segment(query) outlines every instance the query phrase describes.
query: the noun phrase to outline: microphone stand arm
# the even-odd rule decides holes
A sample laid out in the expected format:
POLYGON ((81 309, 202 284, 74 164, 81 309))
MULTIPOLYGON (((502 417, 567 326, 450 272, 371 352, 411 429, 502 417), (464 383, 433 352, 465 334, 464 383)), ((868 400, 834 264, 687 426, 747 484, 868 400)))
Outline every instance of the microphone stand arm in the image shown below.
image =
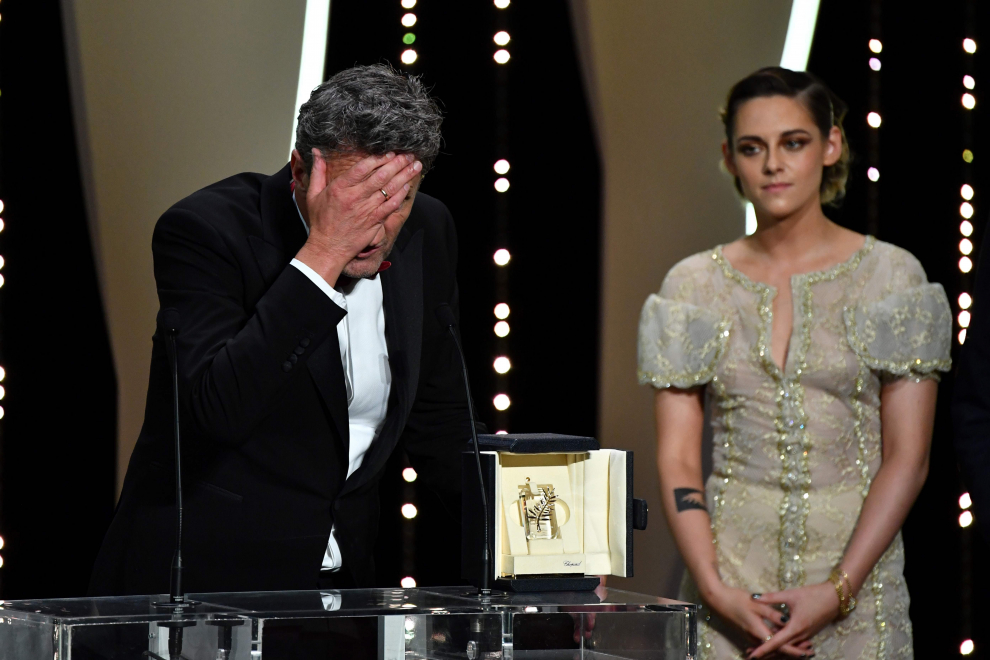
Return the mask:
POLYGON ((488 597, 491 593, 491 567, 492 555, 489 536, 489 526, 488 522, 489 512, 486 490, 480 458, 480 453, 473 399, 470 391, 468 371, 462 348, 453 324, 446 326, 454 341, 461 360, 471 428, 473 446, 476 462, 484 517, 483 524, 483 532, 484 544, 482 562, 482 572, 479 588, 482 597, 488 597))

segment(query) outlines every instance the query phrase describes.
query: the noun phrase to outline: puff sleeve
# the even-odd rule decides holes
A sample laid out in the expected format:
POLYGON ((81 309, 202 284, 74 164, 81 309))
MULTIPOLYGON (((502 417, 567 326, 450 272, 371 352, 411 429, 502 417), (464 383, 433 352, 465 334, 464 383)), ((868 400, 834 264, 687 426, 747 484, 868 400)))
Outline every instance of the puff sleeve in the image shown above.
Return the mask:
POLYGON ((704 384, 712 380, 719 359, 724 352, 729 334, 729 323, 712 311, 689 303, 672 300, 652 293, 647 299, 641 312, 638 343, 638 376, 640 384, 649 384, 659 389, 671 387, 688 388, 704 384))
POLYGON ((948 371, 951 367, 950 351, 951 347, 952 315, 943 286, 935 283, 927 283, 900 291, 871 304, 849 307, 844 311, 847 339, 852 349, 870 368, 887 376, 921 378, 938 378, 937 371, 948 371))

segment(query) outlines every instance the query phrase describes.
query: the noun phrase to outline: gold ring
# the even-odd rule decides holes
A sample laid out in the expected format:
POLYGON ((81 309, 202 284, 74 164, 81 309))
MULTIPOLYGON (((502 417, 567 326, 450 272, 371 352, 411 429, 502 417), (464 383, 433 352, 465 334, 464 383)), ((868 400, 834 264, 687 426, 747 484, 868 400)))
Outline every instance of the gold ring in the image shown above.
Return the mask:
POLYGON ((384 188, 379 191, 384 195, 386 201, 388 200, 390 196, 388 192, 387 192, 384 188))

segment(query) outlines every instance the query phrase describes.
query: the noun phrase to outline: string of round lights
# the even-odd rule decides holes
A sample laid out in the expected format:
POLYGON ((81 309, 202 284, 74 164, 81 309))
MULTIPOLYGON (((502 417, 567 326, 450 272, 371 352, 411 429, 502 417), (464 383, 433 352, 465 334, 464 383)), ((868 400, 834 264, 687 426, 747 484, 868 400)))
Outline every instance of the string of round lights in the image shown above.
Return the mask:
POLYGON ((399 58, 403 65, 408 67, 416 63, 419 56, 417 50, 412 46, 416 43, 417 36, 412 30, 416 25, 418 21, 417 15, 411 11, 416 7, 417 0, 400 0, 401 9, 406 10, 401 16, 400 21, 401 25, 405 30, 401 38, 401 42, 405 47, 401 52, 399 58))
MULTIPOLYGON (((974 91, 976 87, 974 57, 978 46, 972 35, 976 35, 976 0, 968 0, 966 4, 965 37, 961 42, 963 68, 959 93, 962 116, 962 152, 960 196, 958 209, 960 236, 958 246, 959 253, 958 268, 960 272, 960 291, 957 300, 958 345, 965 342, 971 318, 973 274, 975 256, 973 239, 976 192, 973 173, 974 150, 973 111, 978 103, 974 91)), ((959 655, 972 656, 976 649, 972 636, 972 547, 971 528, 974 522, 971 495, 967 492, 962 492, 958 499, 959 512, 957 521, 961 532, 960 583, 960 609, 961 613, 959 655)))
POLYGON ((867 136, 867 148, 866 225, 867 233, 875 236, 879 234, 880 226, 880 134, 879 130, 883 122, 880 112, 880 73, 882 69, 881 55, 883 51, 881 11, 882 0, 872 0, 870 8, 870 37, 867 43, 868 111, 865 121, 870 129, 867 136))
MULTIPOLYGON (((400 586, 404 588, 414 588, 418 585, 415 578, 416 538, 416 527, 415 522, 419 511, 415 504, 416 489, 414 484, 418 476, 416 470, 407 464, 402 471, 402 503, 400 509, 402 520, 402 560, 400 586)), ((418 62, 419 54, 415 46, 418 37, 414 29, 418 23, 418 15, 413 11, 417 5, 417 0, 400 0, 401 14, 400 19, 402 48, 398 58, 404 67, 409 68, 418 62)))
POLYGON ((512 363, 508 353, 508 337, 510 333, 508 294, 508 266, 512 258, 508 248, 508 192, 511 186, 509 176, 511 166, 508 156, 508 141, 507 66, 512 58, 508 48, 512 40, 507 27, 507 10, 511 0, 493 0, 496 12, 494 33, 492 39, 494 49, 492 57, 496 68, 496 158, 493 165, 496 215, 495 219, 497 248, 492 256, 496 269, 496 304, 493 311, 496 321, 493 328, 496 339, 496 356, 492 362, 496 377, 496 391, 491 402, 495 410, 496 433, 505 433, 508 425, 508 411, 512 402, 506 391, 512 363))

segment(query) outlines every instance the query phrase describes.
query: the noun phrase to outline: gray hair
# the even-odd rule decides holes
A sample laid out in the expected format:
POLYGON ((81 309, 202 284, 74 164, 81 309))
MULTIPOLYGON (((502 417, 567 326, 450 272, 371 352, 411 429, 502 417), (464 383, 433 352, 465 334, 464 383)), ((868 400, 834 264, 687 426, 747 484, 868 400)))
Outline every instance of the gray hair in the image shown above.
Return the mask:
POLYGON ((339 72, 313 90, 309 100, 300 107, 295 145, 308 169, 312 168, 314 147, 325 154, 361 152, 371 155, 380 155, 390 152, 414 154, 422 163, 424 175, 431 167, 440 149, 442 116, 436 103, 429 95, 418 76, 404 75, 383 64, 353 67, 339 72))

